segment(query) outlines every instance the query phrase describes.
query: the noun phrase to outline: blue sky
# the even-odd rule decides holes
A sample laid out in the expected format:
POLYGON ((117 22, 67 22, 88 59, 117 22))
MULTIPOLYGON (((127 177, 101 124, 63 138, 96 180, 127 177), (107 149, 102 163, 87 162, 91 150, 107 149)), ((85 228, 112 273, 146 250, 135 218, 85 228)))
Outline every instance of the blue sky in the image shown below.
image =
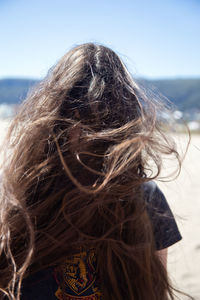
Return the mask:
POLYGON ((83 0, 54 0, 0 0, 0 35, 1 39, 0 54, 0 78, 17 77, 42 78, 50 67, 68 50, 73 46, 85 42, 100 42, 114 49, 124 60, 134 75, 152 78, 183 77, 200 77, 200 0, 83 0))

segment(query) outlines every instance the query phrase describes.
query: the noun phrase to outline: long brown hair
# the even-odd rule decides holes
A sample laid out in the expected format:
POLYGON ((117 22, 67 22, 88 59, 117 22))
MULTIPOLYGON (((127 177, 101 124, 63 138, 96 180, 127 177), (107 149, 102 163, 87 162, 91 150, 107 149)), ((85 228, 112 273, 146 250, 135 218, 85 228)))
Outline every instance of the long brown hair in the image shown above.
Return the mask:
POLYGON ((97 255, 97 268, 100 278, 103 299, 120 299, 155 300, 174 299, 173 292, 166 272, 156 253, 151 223, 146 211, 141 187, 143 183, 158 177, 162 166, 162 155, 175 155, 179 162, 179 156, 174 145, 166 138, 158 111, 161 106, 153 99, 149 99, 132 78, 120 58, 110 49, 101 45, 89 43, 74 48, 66 54, 61 59, 49 72, 46 78, 31 91, 11 124, 5 143, 6 148, 3 166, 0 214, 1 251, 0 280, 1 291, 10 299, 20 299, 20 288, 24 277, 43 268, 59 264, 68 254, 72 254, 75 249, 95 247, 97 255))

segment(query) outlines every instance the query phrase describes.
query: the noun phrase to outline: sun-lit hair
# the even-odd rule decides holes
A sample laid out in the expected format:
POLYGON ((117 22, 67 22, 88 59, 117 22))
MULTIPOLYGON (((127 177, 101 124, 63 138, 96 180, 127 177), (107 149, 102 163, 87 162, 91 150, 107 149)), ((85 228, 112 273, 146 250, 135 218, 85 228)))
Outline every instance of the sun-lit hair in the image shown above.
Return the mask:
POLYGON ((169 282, 167 274, 156 252, 151 223, 146 211, 141 186, 145 182, 159 177, 162 166, 162 155, 174 155, 181 162, 175 146, 169 139, 163 128, 159 112, 163 106, 153 99, 146 96, 133 79, 122 61, 112 50, 101 45, 89 43, 75 47, 63 56, 59 62, 50 70, 46 78, 39 83, 29 94, 21 106, 9 129, 5 143, 5 155, 2 167, 2 184, 0 200, 0 232, 1 236, 0 249, 1 258, 0 271, 0 285, 2 293, 7 295, 8 299, 20 299, 20 290, 23 278, 41 269, 61 263, 66 256, 82 249, 94 248, 97 254, 97 271, 99 272, 103 299, 157 300, 174 299, 173 290, 169 282))

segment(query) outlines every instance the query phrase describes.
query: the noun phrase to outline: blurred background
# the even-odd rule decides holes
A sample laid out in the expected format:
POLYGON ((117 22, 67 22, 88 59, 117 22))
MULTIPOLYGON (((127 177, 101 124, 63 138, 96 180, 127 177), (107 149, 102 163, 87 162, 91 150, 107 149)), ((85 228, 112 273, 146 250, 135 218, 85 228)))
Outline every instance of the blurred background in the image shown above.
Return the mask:
MULTIPOLYGON (((191 295, 196 299, 200 299, 200 189, 199 181, 200 165, 200 20, 200 0, 170 0, 166 1, 152 0, 73 0, 53 0, 0 0, 0 35, 1 39, 0 54, 0 138, 2 140, 8 126, 18 106, 24 99, 29 88, 44 77, 50 67, 56 63, 61 56, 73 46, 87 42, 95 42, 104 44, 110 47, 120 55, 136 80, 148 87, 168 98, 174 105, 173 116, 175 120, 176 138, 178 145, 182 150, 185 146, 188 138, 184 131, 182 124, 186 122, 192 133, 192 137, 188 153, 184 162, 181 174, 177 180, 169 183, 158 183, 164 191, 178 222, 183 238, 181 242, 171 247, 168 260, 169 274, 175 286, 191 295)), ((185 299, 183 295, 179 299, 185 299)))

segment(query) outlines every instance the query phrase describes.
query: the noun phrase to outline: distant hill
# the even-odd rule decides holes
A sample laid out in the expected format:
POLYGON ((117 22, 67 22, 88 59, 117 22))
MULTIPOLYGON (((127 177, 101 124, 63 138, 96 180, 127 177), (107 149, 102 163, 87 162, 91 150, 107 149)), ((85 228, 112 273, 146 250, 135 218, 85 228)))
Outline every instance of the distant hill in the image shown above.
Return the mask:
POLYGON ((37 82, 37 80, 27 79, 3 79, 1 80, 0 81, 0 105, 1 103, 12 104, 17 104, 21 102, 25 99, 28 89, 32 86, 37 82))
POLYGON ((200 110, 200 78, 198 79, 173 79, 151 80, 145 80, 147 87, 151 87, 149 88, 156 87, 160 92, 160 93, 166 97, 181 110, 183 111, 192 110, 196 110, 194 109, 200 110))
MULTIPOLYGON (((153 90, 157 89, 160 93, 167 97, 170 101, 176 105, 178 109, 185 111, 192 110, 200 110, 200 78, 198 79, 169 79, 151 80, 139 79, 138 81, 142 83, 142 85, 153 90)), ((2 79, 0 82, 0 103, 15 104, 19 103, 25 99, 28 89, 39 81, 35 80, 27 79, 2 79)))

